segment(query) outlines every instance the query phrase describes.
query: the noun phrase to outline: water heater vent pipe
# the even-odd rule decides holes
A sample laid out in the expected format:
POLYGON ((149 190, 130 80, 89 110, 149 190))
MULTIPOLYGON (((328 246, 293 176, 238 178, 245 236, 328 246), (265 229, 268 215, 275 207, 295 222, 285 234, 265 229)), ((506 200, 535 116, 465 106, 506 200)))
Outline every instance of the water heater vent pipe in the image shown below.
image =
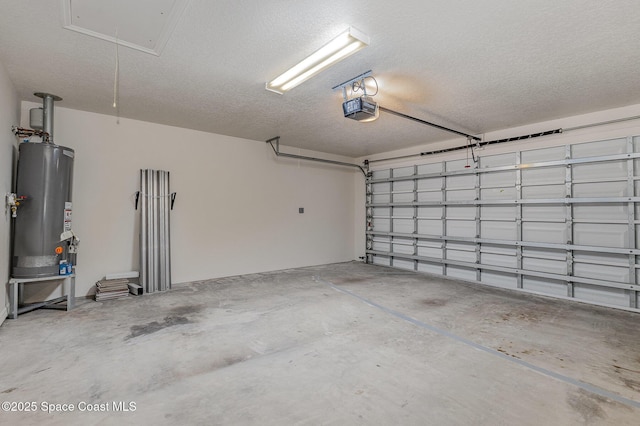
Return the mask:
POLYGON ((38 97, 43 99, 43 131, 49 135, 48 142, 53 144, 54 113, 54 101, 60 101, 63 99, 60 97, 52 94, 40 92, 37 92, 33 94, 38 97))

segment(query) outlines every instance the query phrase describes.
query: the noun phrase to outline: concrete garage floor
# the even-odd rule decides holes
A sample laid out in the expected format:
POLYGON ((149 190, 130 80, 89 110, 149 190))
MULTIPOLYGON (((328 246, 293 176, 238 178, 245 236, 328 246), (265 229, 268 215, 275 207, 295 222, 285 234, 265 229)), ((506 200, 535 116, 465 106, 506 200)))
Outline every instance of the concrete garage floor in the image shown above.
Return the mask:
POLYGON ((633 313, 543 298, 354 262, 211 280, 174 286, 172 292, 98 303, 89 300, 70 312, 39 310, 5 322, 0 329, 0 401, 37 403, 36 412, 0 412, 0 424, 78 424, 367 425, 640 425, 640 315, 633 313), (74 412, 43 413, 43 404, 74 404, 74 412), (116 412, 119 403, 131 410, 116 412), (110 411, 78 411, 86 407, 110 411))

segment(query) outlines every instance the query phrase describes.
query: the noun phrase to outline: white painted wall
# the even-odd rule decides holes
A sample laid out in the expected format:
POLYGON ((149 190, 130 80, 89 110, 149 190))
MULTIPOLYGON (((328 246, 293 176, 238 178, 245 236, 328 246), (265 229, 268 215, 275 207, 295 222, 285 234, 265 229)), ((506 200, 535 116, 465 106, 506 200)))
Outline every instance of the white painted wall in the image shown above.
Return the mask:
MULTIPOLYGON (((569 131, 559 134, 532 139, 486 146, 477 151, 482 156, 563 145, 584 142, 604 140, 631 135, 640 135, 640 119, 569 131)), ((564 129, 625 118, 640 116, 640 104, 581 115, 562 118, 550 121, 496 131, 481 135, 483 141, 495 140, 551 130, 560 128, 564 129)), ((354 237, 355 257, 365 256, 365 190, 356 190, 354 200, 355 233, 354 237)), ((373 163, 370 170, 385 169, 407 165, 428 163, 466 158, 466 152, 462 150, 448 153, 422 157, 418 156, 406 159, 373 163)), ((425 145, 407 149, 393 151, 360 158, 354 161, 360 163, 366 159, 372 160, 395 157, 459 146, 466 144, 466 138, 455 138, 435 144, 425 145)), ((355 176, 356 189, 363 185, 361 176, 355 176)), ((407 125, 419 125, 407 121, 407 125)), ((384 120, 384 114, 379 119, 384 120)))
POLYGON ((4 207, 5 194, 12 191, 12 179, 15 161, 17 154, 16 139, 11 131, 11 127, 18 124, 20 106, 15 88, 9 79, 4 67, 0 62, 0 196, 2 203, 0 221, 0 278, 4 284, 3 289, 0 293, 0 324, 7 317, 8 307, 8 301, 6 283, 9 279, 10 269, 10 240, 11 218, 10 211, 4 207))
MULTIPOLYGON (((178 192, 175 207, 171 217, 173 283, 353 260, 354 207, 353 199, 355 171, 348 168, 287 159, 277 159, 266 143, 144 122, 124 119, 118 124, 115 117, 63 108, 63 101, 56 104, 54 118, 55 143, 73 148, 75 152, 73 203, 73 229, 81 239, 77 270, 77 297, 92 294, 94 284, 106 274, 138 269, 138 230, 139 212, 134 210, 134 194, 139 188, 139 169, 146 168, 169 170, 171 174, 171 190, 178 192), (304 214, 298 214, 298 207, 304 207, 304 214)), ((27 126, 29 108, 41 106, 35 103, 22 102, 22 123, 27 126)), ((46 297, 54 293, 48 289, 27 294, 26 300, 46 297)), ((324 157, 328 155, 283 147, 283 151, 324 157)), ((332 157, 344 161, 350 159, 332 157)))

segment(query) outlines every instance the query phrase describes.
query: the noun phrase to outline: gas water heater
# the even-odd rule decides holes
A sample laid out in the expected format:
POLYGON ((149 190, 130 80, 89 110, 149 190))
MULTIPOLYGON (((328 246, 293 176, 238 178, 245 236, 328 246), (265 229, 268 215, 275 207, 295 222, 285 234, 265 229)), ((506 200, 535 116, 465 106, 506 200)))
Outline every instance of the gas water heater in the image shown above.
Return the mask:
POLYGON ((12 278, 33 278, 59 275, 63 265, 75 264, 77 239, 72 229, 72 194, 74 149, 54 144, 53 139, 53 102, 62 99, 56 96, 44 93, 34 93, 43 99, 42 120, 43 142, 22 142, 19 146, 15 198, 19 200, 19 208, 12 208, 15 216, 13 242, 12 278))

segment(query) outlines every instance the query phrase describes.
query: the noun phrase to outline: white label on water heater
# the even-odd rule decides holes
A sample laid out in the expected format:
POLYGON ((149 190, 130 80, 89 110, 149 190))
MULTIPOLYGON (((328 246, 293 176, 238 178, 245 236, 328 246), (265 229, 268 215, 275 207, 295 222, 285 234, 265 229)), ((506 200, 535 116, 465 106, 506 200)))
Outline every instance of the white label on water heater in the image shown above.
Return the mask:
POLYGON ((70 202, 65 202, 64 219, 64 226, 63 230, 66 231, 70 231, 71 229, 72 215, 72 203, 70 202))

